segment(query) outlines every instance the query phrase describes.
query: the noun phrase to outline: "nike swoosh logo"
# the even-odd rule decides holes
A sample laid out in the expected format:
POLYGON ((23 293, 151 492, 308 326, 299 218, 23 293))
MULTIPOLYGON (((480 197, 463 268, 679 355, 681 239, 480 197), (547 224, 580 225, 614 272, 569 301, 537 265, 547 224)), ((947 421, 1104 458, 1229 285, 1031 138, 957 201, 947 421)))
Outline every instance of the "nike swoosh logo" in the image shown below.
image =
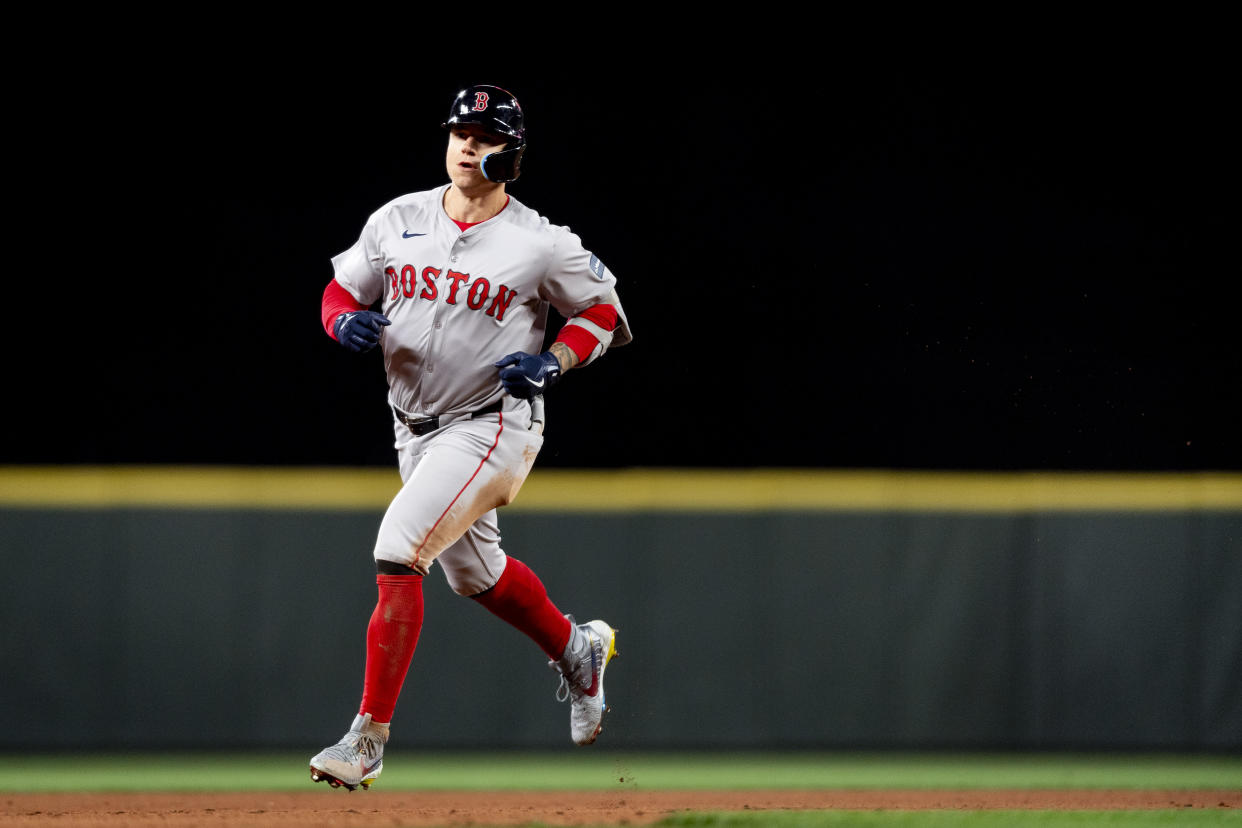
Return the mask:
POLYGON ((425 233, 411 233, 407 231, 403 231, 403 238, 409 238, 421 236, 425 236, 425 233))
POLYGON ((537 388, 543 387, 545 383, 545 379, 541 379, 537 382, 527 377, 528 383, 537 388))
POLYGON ((592 667, 592 682, 586 691, 586 695, 592 697, 597 694, 599 687, 599 674, 598 665, 593 644, 593 638, 588 638, 592 667))

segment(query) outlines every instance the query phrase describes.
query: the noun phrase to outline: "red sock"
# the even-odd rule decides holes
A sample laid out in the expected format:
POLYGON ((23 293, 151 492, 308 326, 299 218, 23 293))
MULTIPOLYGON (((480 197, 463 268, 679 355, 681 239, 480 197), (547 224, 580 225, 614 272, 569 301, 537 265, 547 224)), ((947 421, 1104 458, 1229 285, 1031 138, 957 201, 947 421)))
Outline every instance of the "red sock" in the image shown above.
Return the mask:
POLYGON ((363 695, 359 714, 371 713, 373 721, 380 723, 390 722, 421 631, 424 608, 421 575, 382 575, 377 575, 378 601, 367 630, 367 654, 363 695))
POLYGON ((570 637, 570 623, 549 599, 545 587, 532 570, 520 561, 508 556, 506 568, 497 582, 491 589, 472 597, 493 613, 532 638, 551 659, 560 659, 570 637))

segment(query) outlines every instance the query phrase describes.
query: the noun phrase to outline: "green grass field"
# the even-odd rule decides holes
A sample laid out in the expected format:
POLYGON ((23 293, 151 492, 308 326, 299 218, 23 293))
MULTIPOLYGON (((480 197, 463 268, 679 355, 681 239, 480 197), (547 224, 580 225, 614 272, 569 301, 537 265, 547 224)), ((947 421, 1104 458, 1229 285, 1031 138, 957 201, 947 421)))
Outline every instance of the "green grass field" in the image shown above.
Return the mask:
MULTIPOLYGON (((638 753, 601 751, 589 753, 390 753, 386 760, 382 786, 388 790, 602 790, 630 787, 658 790, 682 789, 845 788, 1003 788, 1242 789, 1242 756, 1140 754, 1080 754, 722 753, 638 753)), ((297 753, 260 752, 239 754, 173 753, 0 754, 0 791, 305 790, 307 756, 297 753)))
MULTIPOLYGON (((1157 788, 1242 790, 1242 756, 1091 754, 777 754, 643 754, 625 751, 535 754, 472 754, 468 752, 390 752, 384 767, 384 790, 606 790, 629 787, 650 790, 780 788, 1157 788)), ((0 791, 300 791, 307 787, 307 755, 256 751, 252 754, 120 754, 0 755, 0 791)))
MULTIPOLYGON (((515 790, 848 789, 1115 789, 1242 790, 1242 756, 1201 755, 1067 754, 732 753, 725 754, 601 752, 581 753, 391 753, 386 762, 382 790, 515 790)), ((239 754, 184 753, 0 754, 0 792, 298 791, 319 790, 308 783, 304 754, 258 752, 239 754)), ((963 828, 1017 825, 1047 827, 1092 825, 1189 826, 1241 825, 1242 808, 1136 811, 807 811, 680 814, 658 823, 671 826, 846 826, 963 828)))
POLYGON ((833 828, 977 828, 1002 828, 1006 826, 1049 828, 1081 828, 1085 826, 1124 826, 1137 828, 1183 826, 1199 827, 1242 824, 1242 814, 1233 812, 1199 811, 1072 811, 1058 812, 1001 810, 970 812, 940 811, 897 812, 824 811, 815 812, 736 814, 708 814, 671 817, 660 822, 660 826, 711 826, 715 828, 759 828, 764 825, 779 828, 808 828, 822 826, 833 828))

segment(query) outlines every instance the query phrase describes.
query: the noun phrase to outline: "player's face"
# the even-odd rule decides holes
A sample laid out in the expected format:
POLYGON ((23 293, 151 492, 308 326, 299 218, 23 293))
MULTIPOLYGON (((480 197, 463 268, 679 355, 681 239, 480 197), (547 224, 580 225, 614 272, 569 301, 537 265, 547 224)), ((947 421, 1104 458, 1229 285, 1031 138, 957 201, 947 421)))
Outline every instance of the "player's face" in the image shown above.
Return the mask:
POLYGON ((489 134, 476 124, 463 124, 450 130, 446 160, 447 171, 453 184, 464 190, 490 184, 480 171, 480 163, 487 154, 502 149, 506 143, 502 138, 489 134))

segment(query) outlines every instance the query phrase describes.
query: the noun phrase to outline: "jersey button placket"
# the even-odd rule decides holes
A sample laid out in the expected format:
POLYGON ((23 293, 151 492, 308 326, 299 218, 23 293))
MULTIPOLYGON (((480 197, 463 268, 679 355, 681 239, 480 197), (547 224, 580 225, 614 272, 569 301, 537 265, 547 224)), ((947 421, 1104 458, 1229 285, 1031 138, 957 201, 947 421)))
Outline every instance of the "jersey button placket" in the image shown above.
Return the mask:
MULTIPOLYGON (((430 375, 434 373, 434 359, 438 344, 438 337, 435 332, 440 331, 444 325, 441 316, 443 309, 438 303, 434 307, 432 330, 429 340, 424 366, 424 374, 428 377, 426 381, 430 386, 430 375)), ((426 399, 427 413, 434 414, 435 398, 426 399)), ((456 256, 451 256, 450 261, 456 261, 456 256)))

